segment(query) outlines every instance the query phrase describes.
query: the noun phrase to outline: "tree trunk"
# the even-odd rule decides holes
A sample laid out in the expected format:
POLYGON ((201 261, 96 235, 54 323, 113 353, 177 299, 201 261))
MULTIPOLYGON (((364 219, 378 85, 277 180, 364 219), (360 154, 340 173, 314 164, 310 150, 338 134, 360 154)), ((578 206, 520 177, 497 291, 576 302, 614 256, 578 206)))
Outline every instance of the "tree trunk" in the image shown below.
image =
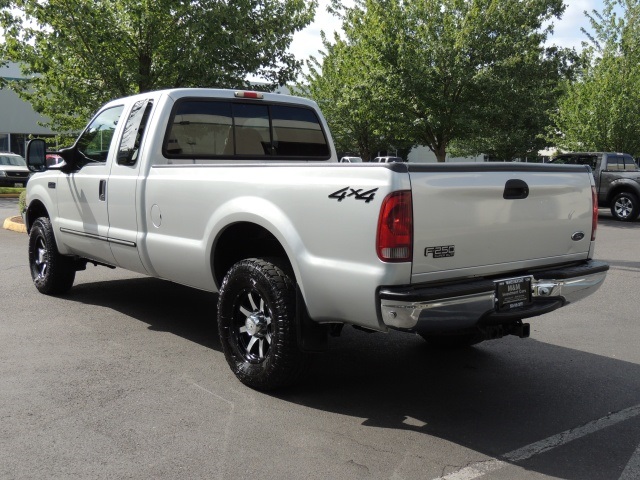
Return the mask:
POLYGON ((437 145, 434 151, 438 163, 444 163, 446 160, 446 145, 442 144, 438 144, 440 145, 437 145))

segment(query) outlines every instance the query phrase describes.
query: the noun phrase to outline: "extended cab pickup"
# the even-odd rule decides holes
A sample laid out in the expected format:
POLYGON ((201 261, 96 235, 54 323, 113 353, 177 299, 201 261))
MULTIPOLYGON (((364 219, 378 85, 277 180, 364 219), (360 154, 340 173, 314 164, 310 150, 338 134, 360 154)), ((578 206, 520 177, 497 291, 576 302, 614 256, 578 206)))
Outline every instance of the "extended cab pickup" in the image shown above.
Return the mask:
POLYGON ((628 154, 608 152, 585 152, 581 153, 575 153, 561 154, 551 162, 557 164, 587 165, 593 170, 598 196, 598 202, 600 207, 609 207, 613 216, 620 221, 634 221, 640 213, 640 170, 632 157, 628 154))
POLYGON ((218 294, 217 322, 225 357, 236 376, 252 388, 269 389, 292 383, 303 370, 310 352, 326 349, 328 334, 337 334, 345 323, 371 331, 400 330, 417 333, 434 345, 463 345, 511 334, 527 337, 530 329, 522 320, 552 311, 594 292, 604 280, 609 266, 593 259, 597 218, 593 178, 587 167, 562 165, 484 164, 339 163, 326 124, 314 101, 275 94, 203 89, 178 89, 148 93, 113 101, 100 109, 73 146, 58 153, 65 162, 51 166, 46 165, 44 141, 35 139, 27 146, 30 169, 36 171, 28 185, 25 221, 29 233, 29 266, 36 287, 44 294, 65 294, 72 286, 76 273, 89 263, 120 267, 218 294))

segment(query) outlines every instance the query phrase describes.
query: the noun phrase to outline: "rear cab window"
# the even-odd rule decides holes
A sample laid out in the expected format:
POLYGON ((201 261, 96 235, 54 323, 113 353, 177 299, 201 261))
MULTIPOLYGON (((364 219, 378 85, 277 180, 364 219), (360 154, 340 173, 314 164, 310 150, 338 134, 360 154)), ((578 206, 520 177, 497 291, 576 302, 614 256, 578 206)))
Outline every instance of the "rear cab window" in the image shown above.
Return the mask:
POLYGON ((194 98, 186 98, 176 101, 165 134, 162 151, 169 164, 194 163, 208 163, 221 160, 325 160, 330 159, 330 148, 318 116, 314 110, 305 106, 270 103, 252 103, 240 101, 194 98))

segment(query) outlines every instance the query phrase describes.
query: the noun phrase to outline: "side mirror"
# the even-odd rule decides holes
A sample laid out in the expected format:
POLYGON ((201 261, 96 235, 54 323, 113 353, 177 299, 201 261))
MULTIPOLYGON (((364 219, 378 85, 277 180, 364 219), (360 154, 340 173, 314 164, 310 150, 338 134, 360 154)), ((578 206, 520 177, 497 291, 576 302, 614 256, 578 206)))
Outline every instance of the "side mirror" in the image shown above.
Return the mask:
POLYGON ((45 158, 46 154, 46 144, 44 140, 40 139, 33 139, 28 142, 26 152, 26 162, 28 167, 31 172, 40 172, 47 169, 45 158))
POLYGON ((77 163, 75 159, 75 147, 71 147, 63 149, 57 152, 46 152, 46 142, 42 139, 33 139, 28 142, 26 152, 26 162, 30 171, 35 172, 41 172, 50 169, 60 170, 65 173, 71 173, 77 169, 77 163))

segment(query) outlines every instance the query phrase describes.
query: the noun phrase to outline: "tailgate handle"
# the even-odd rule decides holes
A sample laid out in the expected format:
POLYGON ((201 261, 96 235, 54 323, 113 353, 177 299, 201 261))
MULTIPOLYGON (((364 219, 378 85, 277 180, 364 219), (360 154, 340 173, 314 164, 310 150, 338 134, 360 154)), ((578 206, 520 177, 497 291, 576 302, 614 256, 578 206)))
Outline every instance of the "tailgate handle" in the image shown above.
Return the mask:
POLYGON ((527 183, 522 180, 518 179, 509 179, 506 183, 503 195, 503 199, 524 199, 528 197, 529 193, 529 188, 527 183))

